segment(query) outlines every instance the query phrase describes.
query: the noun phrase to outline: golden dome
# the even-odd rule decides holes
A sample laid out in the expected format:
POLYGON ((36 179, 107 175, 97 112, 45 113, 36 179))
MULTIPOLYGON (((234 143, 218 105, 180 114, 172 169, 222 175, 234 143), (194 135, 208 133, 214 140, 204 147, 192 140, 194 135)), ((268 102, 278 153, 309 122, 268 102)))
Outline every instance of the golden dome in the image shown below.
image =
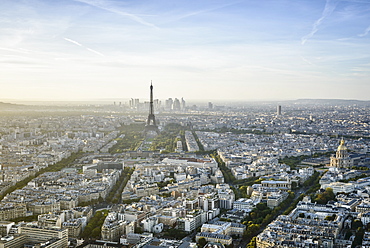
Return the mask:
POLYGON ((345 145, 344 146, 345 142, 343 139, 340 141, 340 145, 339 145, 337 150, 339 151, 340 150, 347 150, 346 146, 345 145))

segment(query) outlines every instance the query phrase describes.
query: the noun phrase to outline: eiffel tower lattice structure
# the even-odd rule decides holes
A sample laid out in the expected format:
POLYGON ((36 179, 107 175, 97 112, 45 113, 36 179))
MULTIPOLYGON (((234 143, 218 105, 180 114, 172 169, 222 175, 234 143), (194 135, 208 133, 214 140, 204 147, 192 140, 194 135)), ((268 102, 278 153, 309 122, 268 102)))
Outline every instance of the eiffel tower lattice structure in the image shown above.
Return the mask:
POLYGON ((151 81, 150 90, 150 100, 149 113, 145 127, 145 133, 152 131, 157 132, 155 133, 159 134, 159 130, 157 125, 156 122, 154 113, 153 100, 153 86, 151 81))

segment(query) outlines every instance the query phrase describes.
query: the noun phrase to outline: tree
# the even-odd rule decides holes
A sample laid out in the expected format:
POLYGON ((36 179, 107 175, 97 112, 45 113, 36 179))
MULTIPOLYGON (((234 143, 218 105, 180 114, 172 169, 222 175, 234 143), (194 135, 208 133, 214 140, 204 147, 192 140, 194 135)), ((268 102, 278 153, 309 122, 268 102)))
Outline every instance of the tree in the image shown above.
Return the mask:
POLYGON ((332 188, 327 188, 326 190, 329 200, 334 200, 335 199, 335 195, 332 188))
POLYGON ((258 224, 253 224, 249 226, 248 227, 246 231, 246 237, 249 238, 253 237, 259 230, 260 229, 260 225, 258 224))
POLYGON ((98 239, 100 238, 101 232, 101 227, 97 227, 93 229, 91 233, 91 237, 98 239))
POLYGON ((199 248, 203 248, 207 243, 206 239, 204 237, 200 237, 202 238, 199 238, 198 242, 199 248))
POLYGON ((257 217, 257 213, 253 211, 249 213, 251 214, 250 215, 251 219, 256 219, 257 217))
POLYGON ((264 218, 262 222, 263 225, 268 225, 266 224, 270 223, 273 218, 274 217, 270 214, 267 214, 264 218))
POLYGON ((103 210, 101 211, 97 211, 93 217, 92 217, 82 233, 81 234, 80 236, 83 238, 100 238, 101 232, 101 226, 102 226, 106 216, 108 215, 108 210, 103 210))
POLYGON ((345 238, 345 240, 349 240, 352 235, 352 232, 349 230, 347 230, 345 236, 344 240, 345 238))
POLYGON ((329 215, 325 217, 325 220, 332 221, 334 221, 336 217, 336 214, 332 214, 334 215, 329 215))
POLYGON ((267 204, 265 203, 258 203, 256 206, 257 209, 261 211, 268 209, 267 204))
POLYGON ((248 242, 247 248, 256 248, 256 237, 253 237, 249 243, 248 242))
POLYGON ((335 195, 332 188, 328 188, 322 193, 317 194, 314 200, 316 202, 319 204, 327 204, 328 201, 335 200, 335 195))
POLYGON ((356 231, 355 237, 354 239, 351 247, 355 248, 356 247, 357 247, 362 244, 362 242, 364 234, 364 229, 362 227, 358 227, 356 231))
POLYGON ((352 221, 351 228, 352 230, 356 230, 361 227, 363 227, 363 224, 361 220, 357 219, 356 219, 352 221))
POLYGON ((291 185, 292 187, 292 189, 296 189, 298 186, 297 182, 293 181, 291 185))
POLYGON ((137 226, 136 228, 135 226, 135 233, 142 234, 144 232, 142 227, 137 226))

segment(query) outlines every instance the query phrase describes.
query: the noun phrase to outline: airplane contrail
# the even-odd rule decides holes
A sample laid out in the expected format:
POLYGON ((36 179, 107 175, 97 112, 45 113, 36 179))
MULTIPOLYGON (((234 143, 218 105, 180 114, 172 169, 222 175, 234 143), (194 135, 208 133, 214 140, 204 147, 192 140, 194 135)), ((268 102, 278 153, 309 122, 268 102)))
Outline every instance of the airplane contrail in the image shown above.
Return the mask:
POLYGON ((78 42, 74 40, 68 38, 64 38, 64 40, 65 40, 79 46, 84 48, 89 51, 103 57, 105 56, 101 53, 95 50, 85 46, 78 42))

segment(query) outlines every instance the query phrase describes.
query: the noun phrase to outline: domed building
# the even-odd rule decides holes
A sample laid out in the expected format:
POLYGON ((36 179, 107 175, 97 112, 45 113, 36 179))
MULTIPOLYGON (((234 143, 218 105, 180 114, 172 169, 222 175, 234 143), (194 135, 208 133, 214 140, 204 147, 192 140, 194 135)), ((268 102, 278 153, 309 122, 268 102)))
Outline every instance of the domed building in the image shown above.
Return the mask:
POLYGON ((345 141, 342 139, 340 142, 340 144, 337 149, 336 155, 334 158, 334 156, 330 158, 330 165, 331 167, 342 168, 348 168, 350 165, 350 160, 349 158, 347 149, 345 145, 345 141))

